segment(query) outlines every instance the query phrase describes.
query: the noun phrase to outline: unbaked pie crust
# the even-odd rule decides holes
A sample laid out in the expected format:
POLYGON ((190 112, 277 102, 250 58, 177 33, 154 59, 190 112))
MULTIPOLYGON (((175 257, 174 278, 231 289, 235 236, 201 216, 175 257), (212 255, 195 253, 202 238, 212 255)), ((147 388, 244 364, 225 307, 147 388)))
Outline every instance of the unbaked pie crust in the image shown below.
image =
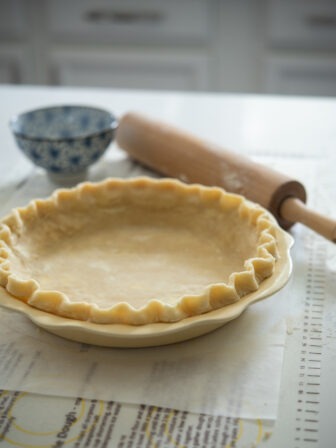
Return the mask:
POLYGON ((270 212, 236 194, 230 194, 219 188, 189 185, 170 179, 137 178, 128 180, 109 179, 99 183, 84 183, 72 189, 57 190, 49 199, 32 201, 27 207, 15 209, 0 222, 0 284, 14 299, 19 299, 28 305, 58 316, 101 324, 119 323, 137 325, 159 322, 174 322, 224 307, 257 290, 262 281, 272 275, 278 257, 277 242, 278 225, 270 212))

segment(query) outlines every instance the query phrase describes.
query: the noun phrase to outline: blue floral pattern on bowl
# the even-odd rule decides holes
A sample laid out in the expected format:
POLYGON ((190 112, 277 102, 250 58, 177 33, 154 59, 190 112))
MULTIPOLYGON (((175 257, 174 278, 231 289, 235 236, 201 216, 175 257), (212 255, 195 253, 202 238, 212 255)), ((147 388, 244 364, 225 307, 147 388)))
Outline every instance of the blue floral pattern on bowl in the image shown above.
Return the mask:
POLYGON ((84 106, 58 106, 30 111, 13 118, 9 123, 19 148, 34 164, 45 169, 50 173, 64 175, 78 174, 84 171, 102 156, 113 139, 117 124, 117 120, 114 115, 107 111, 96 108, 84 106))

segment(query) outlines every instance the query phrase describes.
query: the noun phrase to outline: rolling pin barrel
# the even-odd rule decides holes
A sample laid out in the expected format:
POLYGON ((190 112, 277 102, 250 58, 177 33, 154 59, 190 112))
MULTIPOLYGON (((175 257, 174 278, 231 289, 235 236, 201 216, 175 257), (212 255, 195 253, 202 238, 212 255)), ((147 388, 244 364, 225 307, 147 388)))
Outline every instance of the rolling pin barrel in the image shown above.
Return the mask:
POLYGON ((321 215, 305 207, 306 195, 304 186, 299 182, 287 176, 255 162, 241 155, 204 141, 166 124, 149 119, 135 113, 127 113, 120 120, 116 135, 117 144, 137 161, 164 175, 177 178, 190 183, 200 183, 205 185, 222 187, 228 191, 240 194, 268 209, 275 216, 282 227, 287 229, 296 222, 300 222, 336 243, 336 222, 332 219, 321 215))
POLYGON ((270 210, 284 228, 288 228, 293 222, 283 219, 280 215, 280 208, 284 199, 290 197, 298 198, 302 201, 306 200, 305 188, 298 182, 284 175, 252 161, 247 158, 203 141, 165 124, 149 120, 135 113, 129 113, 121 118, 117 132, 116 138, 118 145, 132 157, 141 163, 167 176, 178 178, 184 181, 212 186, 219 186, 231 192, 240 194, 270 210))

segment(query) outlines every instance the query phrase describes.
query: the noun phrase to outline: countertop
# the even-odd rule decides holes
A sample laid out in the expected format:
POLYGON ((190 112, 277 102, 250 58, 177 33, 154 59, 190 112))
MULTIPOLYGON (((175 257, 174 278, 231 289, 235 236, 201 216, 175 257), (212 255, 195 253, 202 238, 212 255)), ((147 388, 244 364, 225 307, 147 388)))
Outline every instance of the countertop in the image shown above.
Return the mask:
MULTIPOLYGON (((306 183, 309 205, 331 216, 336 217, 334 206, 336 183, 334 172, 336 161, 335 149, 336 139, 336 99, 248 95, 162 92, 126 90, 16 86, 1 85, 0 90, 0 208, 6 209, 6 205, 34 172, 32 166, 17 149, 8 125, 9 119, 17 113, 42 106, 73 103, 98 106, 111 110, 119 117, 128 111, 136 111, 176 126, 209 141, 285 170, 306 183)), ((295 247, 293 251, 295 290, 288 288, 288 294, 293 296, 286 320, 286 335, 277 418, 272 422, 256 421, 252 427, 249 422, 226 420, 226 439, 222 437, 222 444, 213 446, 240 447, 319 447, 328 448, 333 446, 336 434, 334 419, 336 408, 336 389, 332 372, 336 371, 336 299, 335 295, 336 263, 336 251, 334 245, 300 225, 295 225, 291 231, 295 240, 295 247), (245 436, 239 435, 245 427, 245 436)), ((2 393, 0 397, 0 442, 5 446, 41 446, 33 413, 28 413, 23 402, 29 403, 30 408, 62 409, 62 398, 11 391, 2 393), (6 396, 11 398, 16 414, 15 421, 12 417, 14 411, 6 407, 6 396)), ((113 445, 95 435, 95 440, 85 442, 67 438, 72 412, 67 412, 64 426, 59 428, 57 442, 43 446, 62 446, 61 439, 68 446, 143 446, 134 435, 136 421, 141 427, 137 406, 114 404, 115 420, 113 445), (131 428, 129 421, 135 423, 131 428)), ((181 442, 169 436, 168 424, 173 418, 190 419, 190 431, 202 421, 200 416, 185 416, 162 411, 160 418, 166 430, 159 437, 153 428, 149 437, 148 430, 155 408, 144 407, 148 447, 212 446, 197 440, 195 433, 187 443, 187 437, 181 442)), ((41 420, 47 428, 56 411, 48 411, 41 420)), ((121 151, 113 143, 107 152, 106 159, 121 151)), ((78 398, 72 406, 78 414, 84 402, 78 398)), ((109 176, 119 175, 115 168, 105 168, 104 175, 109 176)), ((111 414, 111 402, 100 405, 111 414)), ((98 404, 94 401, 86 400, 87 409, 98 404)))

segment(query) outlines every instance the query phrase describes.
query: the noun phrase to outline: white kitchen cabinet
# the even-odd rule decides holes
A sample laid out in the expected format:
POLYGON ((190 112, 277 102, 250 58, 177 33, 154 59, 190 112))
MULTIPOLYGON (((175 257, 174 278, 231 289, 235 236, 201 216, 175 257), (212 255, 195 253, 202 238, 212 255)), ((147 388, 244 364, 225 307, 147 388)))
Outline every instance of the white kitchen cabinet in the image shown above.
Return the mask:
POLYGON ((29 32, 29 26, 28 28, 27 18, 29 7, 24 0, 0 0, 0 38, 3 38, 7 40, 18 39, 23 38, 28 36, 29 32))
POLYGON ((269 4, 268 17, 268 50, 265 59, 265 74, 264 83, 266 92, 284 94, 328 96, 336 96, 336 0, 271 0, 269 4))
POLYGON ((0 83, 27 83, 32 77, 32 61, 30 55, 30 48, 26 45, 20 45, 13 43, 4 45, 0 43, 0 83))
POLYGON ((270 4, 269 29, 270 40, 275 47, 299 48, 312 49, 336 49, 336 0, 271 0, 270 4))
POLYGON ((13 81, 16 77, 16 75, 17 74, 13 73, 13 67, 9 64, 2 60, 0 62, 0 83, 9 83, 13 81))
POLYGON ((105 87, 237 92, 335 96, 336 26, 336 0, 70 0, 0 0, 0 82, 19 82, 33 84, 51 84, 105 87))
POLYGON ((20 80, 20 68, 17 62, 17 59, 13 57, 7 53, 4 54, 0 47, 0 83, 18 83, 20 80))
POLYGON ((271 58, 270 57, 268 69, 268 76, 266 86, 267 92, 280 94, 299 95, 311 95, 312 93, 317 96, 336 96, 336 59, 328 57, 314 57, 280 56, 271 58))
POLYGON ((70 0, 47 0, 46 17, 51 36, 58 42, 70 42, 110 44, 132 44, 136 43, 154 45, 206 43, 211 29, 210 17, 213 0, 114 0, 70 0))
POLYGON ((97 1, 87 0, 74 0, 70 3, 65 0, 47 0, 45 13, 52 44, 49 54, 49 79, 56 84, 126 88, 189 90, 211 90, 211 71, 207 46, 212 33, 210 20, 213 0, 208 1, 200 0, 173 0, 168 2, 161 0, 101 0, 97 1))
POLYGON ((118 88, 130 88, 184 90, 208 90, 209 68, 208 59, 206 55, 196 52, 179 52, 137 49, 112 51, 107 54, 101 51, 90 51, 80 52, 73 50, 54 51, 52 55, 52 78, 57 84, 82 86, 93 85, 104 87, 112 86, 118 88))

